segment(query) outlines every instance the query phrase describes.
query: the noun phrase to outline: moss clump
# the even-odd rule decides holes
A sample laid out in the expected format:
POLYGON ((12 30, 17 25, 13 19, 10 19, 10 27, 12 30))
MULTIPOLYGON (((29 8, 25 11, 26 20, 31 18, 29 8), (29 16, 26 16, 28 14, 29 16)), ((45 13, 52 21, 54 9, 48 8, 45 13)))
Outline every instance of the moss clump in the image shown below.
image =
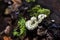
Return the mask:
POLYGON ((18 21, 18 25, 20 29, 20 35, 24 35, 26 31, 25 25, 25 21, 26 22, 24 18, 22 18, 18 21))
POLYGON ((14 29, 13 35, 16 36, 24 36, 26 32, 25 23, 26 22, 24 18, 22 16, 18 21, 18 26, 19 28, 18 29, 14 29), (19 29, 18 33, 16 30, 18 30, 19 29))
POLYGON ((30 16, 35 16, 36 17, 40 14, 46 14, 48 16, 50 14, 50 10, 48 9, 43 8, 39 5, 36 5, 36 6, 29 10, 28 11, 30 14, 30 16))

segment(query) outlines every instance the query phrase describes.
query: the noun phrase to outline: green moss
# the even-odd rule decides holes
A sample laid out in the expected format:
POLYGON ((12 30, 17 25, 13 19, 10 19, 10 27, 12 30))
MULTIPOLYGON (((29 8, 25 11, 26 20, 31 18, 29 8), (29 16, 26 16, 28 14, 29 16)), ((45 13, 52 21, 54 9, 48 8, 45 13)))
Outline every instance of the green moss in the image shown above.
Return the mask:
POLYGON ((22 18, 18 21, 18 25, 20 29, 20 35, 24 35, 26 31, 25 25, 25 21, 26 22, 24 18, 22 18))
POLYGON ((24 18, 22 16, 18 21, 18 27, 20 28, 16 29, 18 28, 14 29, 13 34, 15 36, 24 36, 26 32, 25 23, 26 22, 24 18), (19 32, 15 31, 19 29, 19 32))
POLYGON ((26 0, 26 2, 29 2, 27 3, 31 2, 35 2, 35 0, 26 0))
POLYGON ((30 16, 35 16, 36 17, 40 14, 46 14, 48 16, 50 14, 50 10, 48 9, 43 8, 39 5, 36 5, 36 6, 29 10, 28 11, 30 14, 30 16))
POLYGON ((19 36, 19 33, 16 31, 14 31, 13 34, 15 36, 19 36))

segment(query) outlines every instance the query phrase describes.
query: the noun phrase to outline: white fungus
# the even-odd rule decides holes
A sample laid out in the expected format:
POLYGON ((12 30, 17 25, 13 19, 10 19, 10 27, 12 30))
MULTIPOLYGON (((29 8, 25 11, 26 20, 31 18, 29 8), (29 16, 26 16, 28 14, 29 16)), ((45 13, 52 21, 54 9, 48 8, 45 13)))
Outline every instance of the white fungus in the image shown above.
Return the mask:
POLYGON ((34 30, 37 26, 38 28, 38 24, 42 22, 43 19, 47 17, 48 16, 44 14, 40 14, 38 17, 38 19, 37 21, 37 17, 31 17, 31 19, 26 22, 26 28, 29 30, 34 30), (33 22, 34 22, 34 23, 33 24, 33 22))
POLYGON ((35 17, 31 17, 31 21, 36 21, 38 19, 35 17))
POLYGON ((43 19, 47 17, 48 16, 44 14, 40 14, 38 17, 38 22, 41 23, 43 19))
POLYGON ((38 17, 38 19, 43 19, 48 16, 44 14, 40 14, 38 17))
POLYGON ((28 30, 32 30, 36 28, 38 26, 38 22, 36 21, 36 17, 32 17, 30 21, 29 19, 26 23, 26 27, 28 30), (34 22, 34 23, 33 24, 33 22, 34 22))

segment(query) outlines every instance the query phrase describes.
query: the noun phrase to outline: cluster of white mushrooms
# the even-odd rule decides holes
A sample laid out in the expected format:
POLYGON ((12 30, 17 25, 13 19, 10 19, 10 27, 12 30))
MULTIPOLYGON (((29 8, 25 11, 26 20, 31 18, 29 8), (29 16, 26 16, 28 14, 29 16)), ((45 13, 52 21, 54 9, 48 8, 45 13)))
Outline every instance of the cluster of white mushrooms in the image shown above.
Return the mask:
POLYGON ((38 18, 36 17, 30 17, 32 18, 25 23, 27 24, 25 24, 27 29, 30 30, 34 30, 37 26, 38 28, 38 24, 42 22, 43 19, 47 17, 48 16, 44 14, 40 14, 39 16, 38 14, 38 18))

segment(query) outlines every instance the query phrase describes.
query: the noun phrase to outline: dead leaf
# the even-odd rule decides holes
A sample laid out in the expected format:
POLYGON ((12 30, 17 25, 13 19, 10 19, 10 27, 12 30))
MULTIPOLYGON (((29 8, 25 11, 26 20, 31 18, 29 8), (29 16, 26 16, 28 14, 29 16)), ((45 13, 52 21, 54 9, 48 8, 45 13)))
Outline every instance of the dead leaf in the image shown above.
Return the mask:
POLYGON ((4 40, 12 40, 11 37, 4 36, 3 39, 4 40))
POLYGON ((12 11, 8 8, 6 8, 5 13, 6 14, 10 14, 11 12, 12 11))

